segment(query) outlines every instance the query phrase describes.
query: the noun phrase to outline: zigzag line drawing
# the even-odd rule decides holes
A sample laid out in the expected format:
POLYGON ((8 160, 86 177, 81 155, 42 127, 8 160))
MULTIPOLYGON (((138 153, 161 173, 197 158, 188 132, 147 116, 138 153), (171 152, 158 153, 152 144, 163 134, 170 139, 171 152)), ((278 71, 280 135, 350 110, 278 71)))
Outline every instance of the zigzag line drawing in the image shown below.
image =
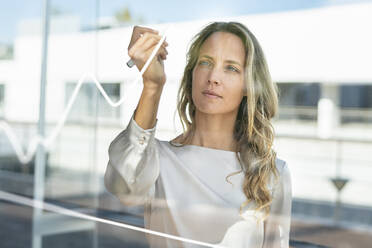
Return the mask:
MULTIPOLYGON (((36 151, 39 144, 43 145, 48 152, 54 141, 61 131, 66 121, 68 115, 75 101, 78 94, 83 83, 90 82, 85 79, 91 78, 107 102, 113 107, 120 106, 126 99, 122 98, 115 103, 111 100, 100 84, 96 78, 93 73, 85 73, 78 81, 78 83, 75 88, 71 97, 68 102, 67 106, 64 111, 62 116, 59 120, 56 126, 48 137, 43 137, 39 135, 35 135, 31 140, 29 144, 26 152, 24 152, 19 141, 16 136, 14 132, 10 126, 6 121, 0 121, 0 130, 4 131, 12 146, 19 160, 22 164, 26 164, 30 162, 36 151)), ((132 87, 140 80, 143 74, 147 69, 150 63, 166 38, 167 34, 172 26, 168 26, 165 30, 163 35, 137 77, 132 83, 132 87)))

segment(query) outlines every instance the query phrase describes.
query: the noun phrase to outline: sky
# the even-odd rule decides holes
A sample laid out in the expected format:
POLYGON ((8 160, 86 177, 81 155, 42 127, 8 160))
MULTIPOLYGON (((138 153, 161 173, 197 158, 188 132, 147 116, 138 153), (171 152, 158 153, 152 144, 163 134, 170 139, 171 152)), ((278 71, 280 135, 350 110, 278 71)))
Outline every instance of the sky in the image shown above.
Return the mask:
MULTIPOLYGON (((283 11, 324 7, 333 5, 350 4, 364 2, 372 2, 372 0, 227 0, 223 1, 209 0, 204 0, 194 1, 194 5, 187 1, 161 0, 155 1, 141 0, 57 0, 50 0, 51 9, 57 9, 64 14, 79 15, 83 27, 93 26, 95 22, 96 11, 98 6, 98 15, 101 17, 114 16, 116 12, 124 7, 128 7, 135 19, 142 17, 146 23, 178 22, 217 17, 239 16, 260 13, 278 12, 283 11)), ((0 43, 12 43, 17 33, 17 23, 23 19, 28 19, 41 18, 43 0, 0 0, 1 4, 0 17, 0 43)))

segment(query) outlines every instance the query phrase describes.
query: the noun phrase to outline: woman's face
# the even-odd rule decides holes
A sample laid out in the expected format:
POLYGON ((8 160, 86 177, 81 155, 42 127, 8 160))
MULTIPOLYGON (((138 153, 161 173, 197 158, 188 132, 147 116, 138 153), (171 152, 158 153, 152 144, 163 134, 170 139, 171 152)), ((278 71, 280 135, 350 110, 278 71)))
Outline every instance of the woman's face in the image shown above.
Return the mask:
POLYGON ((244 46, 240 38, 233 34, 226 32, 215 32, 205 40, 200 50, 199 57, 192 74, 192 97, 197 111, 209 114, 223 114, 238 111, 239 106, 244 95, 244 71, 245 51, 244 46), (219 96, 215 97, 205 93, 206 89, 212 91, 219 96))

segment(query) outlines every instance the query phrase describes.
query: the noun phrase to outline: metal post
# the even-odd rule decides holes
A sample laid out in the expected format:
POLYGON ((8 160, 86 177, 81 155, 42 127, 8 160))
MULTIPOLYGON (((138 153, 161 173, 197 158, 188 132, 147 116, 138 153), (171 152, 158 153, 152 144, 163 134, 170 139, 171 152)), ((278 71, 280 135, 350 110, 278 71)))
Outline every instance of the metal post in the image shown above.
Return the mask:
POLYGON ((337 196, 335 205, 333 218, 334 224, 334 225, 338 225, 340 221, 341 215, 341 209, 342 205, 341 200, 341 192, 346 184, 348 183, 349 179, 341 176, 341 172, 342 152, 342 141, 337 139, 336 143, 337 147, 336 148, 336 175, 333 179, 332 177, 331 180, 337 191, 337 196))
MULTIPOLYGON (((99 93, 94 83, 94 92, 93 103, 95 107, 94 135, 93 136, 93 159, 92 163, 93 167, 91 167, 92 171, 90 171, 90 186, 94 196, 93 199, 93 204, 96 209, 98 208, 99 186, 98 174, 97 170, 98 166, 97 162, 98 162, 97 150, 98 134, 98 123, 99 97, 99 93)), ((94 74, 99 82, 98 60, 99 48, 99 30, 100 0, 95 0, 95 36, 94 41, 95 39, 94 66, 94 74)), ((92 248, 98 248, 98 235, 97 224, 94 225, 93 233, 92 248)))
MULTIPOLYGON (((44 0, 43 8, 42 31, 42 53, 40 83, 40 100, 39 111, 38 132, 39 136, 44 138, 45 134, 45 106, 47 75, 47 58, 48 44, 49 22, 49 0, 44 0)), ((45 150, 44 146, 40 143, 37 150, 35 162, 34 179, 34 199, 39 201, 43 201, 44 197, 45 168, 46 157, 45 150)), ((38 232, 38 224, 39 220, 43 213, 41 209, 37 208, 33 208, 33 227, 32 248, 38 248, 42 247, 42 236, 38 232)))

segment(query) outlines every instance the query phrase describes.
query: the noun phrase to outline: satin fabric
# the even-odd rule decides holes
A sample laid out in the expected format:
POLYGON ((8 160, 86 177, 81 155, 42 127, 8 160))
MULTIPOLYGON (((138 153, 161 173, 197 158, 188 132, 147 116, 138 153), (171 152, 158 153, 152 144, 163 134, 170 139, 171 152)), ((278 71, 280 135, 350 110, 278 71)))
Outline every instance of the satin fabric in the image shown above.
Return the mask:
MULTIPOLYGON (((155 137, 157 122, 153 128, 144 130, 134 121, 133 114, 126 129, 119 133, 109 146, 109 159, 104 178, 106 189, 117 197, 122 203, 130 206, 144 203, 145 209, 145 227, 152 230, 226 247, 240 248, 247 247, 268 247, 285 248, 289 247, 289 239, 292 195, 290 171, 286 162, 277 158, 276 165, 280 175, 279 181, 275 183, 273 177, 268 186, 273 197, 270 213, 267 219, 262 222, 263 212, 253 211, 255 205, 253 201, 244 208, 241 215, 238 209, 246 199, 241 187, 244 178, 242 172, 228 178, 231 184, 226 181, 226 176, 241 169, 234 152, 191 145, 179 147, 177 143, 171 144, 167 141, 160 140, 155 137)), ((174 240, 153 235, 146 235, 151 248, 164 247, 204 247, 202 246, 174 240)))

